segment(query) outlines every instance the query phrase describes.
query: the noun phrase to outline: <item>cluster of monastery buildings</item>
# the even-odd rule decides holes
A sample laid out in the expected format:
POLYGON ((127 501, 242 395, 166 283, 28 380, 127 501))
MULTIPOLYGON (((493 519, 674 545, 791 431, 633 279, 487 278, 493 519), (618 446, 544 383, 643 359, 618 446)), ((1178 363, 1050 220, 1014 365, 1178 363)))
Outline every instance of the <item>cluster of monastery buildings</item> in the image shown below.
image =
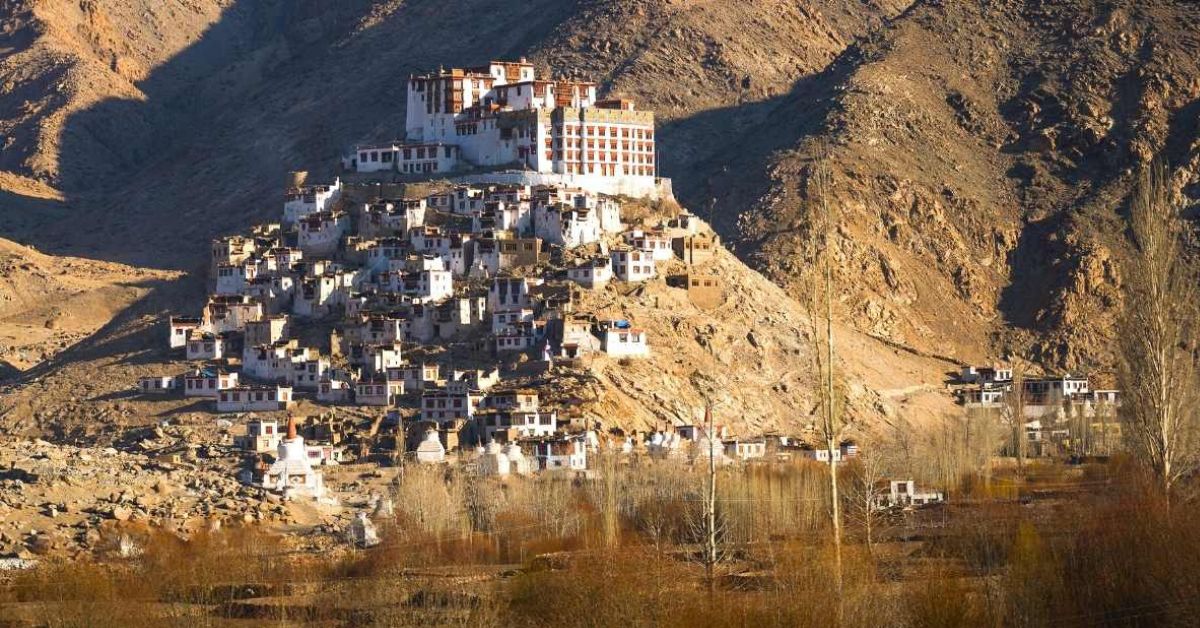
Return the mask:
POLYGON ((137 386, 144 395, 172 395, 209 401, 216 412, 249 414, 244 433, 235 439, 250 461, 242 480, 288 496, 327 500, 321 467, 369 455, 381 424, 393 430, 390 450, 423 464, 472 464, 482 475, 522 475, 538 471, 588 472, 590 455, 602 448, 663 459, 738 461, 805 459, 835 465, 857 454, 851 442, 829 452, 778 435, 744 440, 683 425, 630 436, 569 416, 520 378, 562 364, 634 360, 652 355, 652 338, 636 321, 596 316, 579 308, 584 292, 657 280, 667 260, 678 260, 688 271, 663 278, 702 310, 720 307, 726 298, 722 278, 710 270, 719 240, 686 211, 651 226, 626 224, 617 195, 655 198, 665 188, 657 173, 653 114, 620 99, 600 100, 593 82, 539 79, 525 59, 465 69, 443 70, 409 78, 405 140, 356 148, 342 163, 349 179, 314 185, 298 175, 285 193, 280 220, 212 241, 209 292, 199 315, 170 317, 165 344, 189 365, 180 372, 141 377, 137 386), (300 402, 325 406, 355 406, 380 418, 367 436, 319 423, 298 423, 292 412, 300 402), (383 179, 395 181, 439 180, 384 196, 383 179))
POLYGON ((534 65, 522 59, 516 62, 494 61, 479 67, 444 69, 408 78, 405 140, 357 146, 344 160, 345 168, 360 173, 396 173, 400 175, 444 176, 456 173, 488 170, 495 181, 497 169, 507 169, 513 181, 571 184, 606 193, 653 197, 659 188, 653 112, 637 110, 631 101, 617 98, 598 99, 594 82, 559 79, 549 80, 537 77, 534 65))
POLYGON ((1111 384, 1110 378, 1096 375, 1086 376, 1067 374, 1056 376, 1014 377, 1014 368, 1006 365, 963 366, 953 388, 960 402, 969 409, 996 412, 1015 412, 1018 405, 1029 451, 1037 456, 1064 453, 1107 453, 1120 439, 1120 426, 1116 413, 1121 401, 1120 393, 1111 384))
MULTIPOLYGON (((576 308, 583 291, 604 289, 610 283, 638 284, 655 278, 666 259, 682 259, 693 272, 672 279, 701 307, 717 307, 724 298, 720 278, 699 268, 714 255, 718 240, 687 212, 648 228, 625 226, 617 199, 581 188, 503 184, 445 185, 421 197, 351 199, 372 186, 351 186, 336 178, 331 184, 292 186, 285 195, 281 222, 255 226, 249 233, 213 241, 209 297, 198 316, 172 316, 167 327, 167 346, 190 364, 185 372, 142 377, 140 392, 207 399, 219 413, 264 413, 290 410, 301 398, 317 404, 412 410, 445 451, 525 441, 534 469, 582 468, 586 442, 569 434, 555 411, 541 406, 538 392, 502 382, 498 365, 524 353, 522 362, 544 370, 555 362, 640 359, 652 354, 651 337, 632 320, 597 318, 576 308), (448 344, 472 347, 471 368, 409 357, 425 348, 448 344)), ((248 438, 266 438, 259 453, 275 449, 279 426, 260 421, 250 423, 248 438)), ((311 444, 305 452, 318 464, 337 463, 337 455, 311 444)), ((436 447, 422 441, 418 457, 437 458, 436 447)), ((288 447, 288 456, 299 458, 299 445, 288 447)))

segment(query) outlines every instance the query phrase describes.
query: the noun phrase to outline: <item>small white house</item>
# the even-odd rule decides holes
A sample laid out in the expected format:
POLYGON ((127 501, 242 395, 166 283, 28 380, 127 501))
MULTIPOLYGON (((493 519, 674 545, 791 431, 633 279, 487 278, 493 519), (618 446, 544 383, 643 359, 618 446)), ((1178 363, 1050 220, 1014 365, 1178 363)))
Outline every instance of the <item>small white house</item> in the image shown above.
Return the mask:
POLYGON ((890 480, 889 485, 889 491, 883 498, 887 505, 896 506, 917 506, 934 503, 944 502, 944 494, 939 491, 918 488, 913 480, 890 480))
POLYGON ((202 320, 198 317, 171 317, 169 320, 169 328, 168 332, 170 349, 183 349, 187 347, 187 342, 193 331, 199 331, 202 325, 202 320))
POLYGON ((337 250, 342 237, 349 233, 350 225, 350 217, 343 212, 320 212, 305 217, 299 221, 299 247, 305 256, 322 257, 332 256, 337 250))
POLYGON ((611 357, 621 358, 626 357, 644 357, 650 355, 650 348, 647 341, 647 335, 644 330, 633 327, 629 321, 625 320, 603 321, 599 327, 602 350, 611 357))
POLYGON ((520 323, 532 323, 534 319, 534 312, 532 308, 527 307, 493 311, 492 316, 492 326, 491 330, 493 334, 502 334, 515 332, 520 323))
POLYGON ((292 387, 274 385, 276 386, 242 386, 220 391, 216 403, 217 411, 222 413, 233 412, 248 412, 284 410, 292 405, 292 387))
POLYGON ((540 440, 534 442, 534 455, 538 462, 539 468, 543 470, 562 470, 581 471, 587 469, 587 450, 585 441, 580 435, 567 437, 540 440))
POLYGON ((355 148, 353 160, 355 171, 359 173, 370 173, 382 171, 394 171, 396 164, 395 158, 399 147, 395 142, 375 145, 360 145, 355 148))
POLYGON ((226 340, 222 335, 204 333, 202 334, 195 334, 188 340, 186 348, 186 356, 188 360, 218 360, 226 358, 226 340))
POLYGON ((282 437, 279 429, 278 422, 274 420, 254 419, 247 423, 245 436, 234 437, 234 446, 244 450, 259 453, 265 453, 277 448, 282 437))
POLYGON ((635 249, 649 253, 653 261, 665 261, 674 257, 671 239, 666 233, 638 230, 634 230, 628 234, 627 239, 630 245, 635 249))
POLYGON ((332 208, 334 202, 339 198, 341 191, 341 180, 336 178, 332 185, 315 185, 296 187, 288 190, 285 197, 284 214, 284 225, 291 225, 312 214, 326 211, 332 208))
POLYGON ((183 392, 185 397, 218 397, 220 392, 236 387, 239 381, 239 376, 237 372, 226 372, 213 368, 198 369, 183 376, 183 392))
POLYGON ((478 411, 473 418, 475 430, 483 441, 507 441, 505 434, 513 433, 519 438, 540 438, 552 436, 558 429, 556 413, 524 410, 502 410, 491 409, 478 411))
POLYGON ((760 459, 765 457, 766 453, 766 443, 765 439, 740 440, 737 439, 724 442, 725 451, 728 456, 741 460, 760 459))
POLYGON ((368 379, 361 380, 355 384, 355 404, 360 405, 385 407, 394 405, 397 397, 402 396, 405 392, 403 380, 390 380, 381 376, 368 379))
POLYGON ((602 287, 611 281, 613 276, 612 257, 603 256, 585 260, 567 271, 568 279, 587 289, 594 289, 602 287))
POLYGON ((622 281, 629 282, 637 282, 649 280, 656 276, 656 269, 652 253, 636 249, 618 249, 611 252, 613 276, 622 281))
POLYGON ((317 400, 323 403, 340 403, 348 401, 351 388, 349 383, 340 379, 326 379, 321 381, 318 387, 317 400))
POLYGON ((530 293, 531 285, 536 285, 528 279, 523 277, 495 277, 489 289, 487 306, 489 311, 526 307, 532 305, 530 293))
POLYGON ((139 390, 144 394, 161 394, 178 391, 179 379, 173 376, 146 376, 139 378, 138 383, 139 390))

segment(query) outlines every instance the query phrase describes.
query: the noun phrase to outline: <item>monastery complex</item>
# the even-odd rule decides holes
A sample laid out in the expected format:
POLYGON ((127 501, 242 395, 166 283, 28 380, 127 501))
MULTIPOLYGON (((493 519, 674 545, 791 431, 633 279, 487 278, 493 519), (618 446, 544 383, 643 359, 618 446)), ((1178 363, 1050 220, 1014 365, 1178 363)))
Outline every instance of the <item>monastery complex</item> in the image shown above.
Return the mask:
POLYGON ((408 78, 405 141, 359 146, 343 163, 348 169, 361 173, 395 172, 401 175, 449 176, 454 175, 473 176, 485 170, 491 182, 526 183, 561 183, 591 191, 640 197, 659 197, 670 185, 657 177, 654 119, 653 112, 637 110, 631 101, 623 99, 597 99, 597 84, 583 81, 537 79, 534 66, 523 59, 516 62, 495 61, 481 67, 444 69, 408 78))

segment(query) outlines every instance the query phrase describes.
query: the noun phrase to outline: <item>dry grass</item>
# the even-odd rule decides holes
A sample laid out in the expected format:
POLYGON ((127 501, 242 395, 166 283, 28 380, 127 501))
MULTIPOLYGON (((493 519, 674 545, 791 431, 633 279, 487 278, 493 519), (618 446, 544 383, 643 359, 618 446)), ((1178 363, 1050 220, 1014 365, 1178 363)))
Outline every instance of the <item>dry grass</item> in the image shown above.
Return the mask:
POLYGON ((959 504, 910 514, 895 520, 875 551, 853 542, 845 550, 844 589, 836 590, 825 524, 821 469, 802 465, 722 470, 719 497, 722 557, 711 593, 695 553, 697 499, 702 478, 685 467, 666 464, 610 465, 610 478, 585 483, 547 477, 502 481, 412 469, 397 488, 397 516, 380 524, 384 545, 328 562, 302 561, 279 551, 277 539, 251 527, 201 533, 187 541, 148 531, 131 531, 145 551, 138 558, 99 562, 51 563, 17 576, 0 589, 0 620, 26 620, 49 626, 217 625, 234 615, 297 625, 648 626, 736 626, 1187 625, 1200 605, 1200 505, 1190 502, 1167 505, 1145 490, 1127 464, 1078 470, 1058 465, 1028 464, 1023 478, 996 473, 959 504), (1014 499, 1038 488, 1082 489, 1047 501, 1014 499), (1011 488, 985 497, 990 486, 1011 488))

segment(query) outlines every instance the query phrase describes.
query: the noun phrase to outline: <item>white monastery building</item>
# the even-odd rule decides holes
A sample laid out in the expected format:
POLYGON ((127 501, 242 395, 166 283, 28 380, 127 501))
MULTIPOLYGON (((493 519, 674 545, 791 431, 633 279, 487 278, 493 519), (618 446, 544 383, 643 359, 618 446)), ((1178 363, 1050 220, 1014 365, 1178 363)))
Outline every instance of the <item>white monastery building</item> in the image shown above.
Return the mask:
POLYGON ((471 168, 508 168, 534 177, 527 182, 570 184, 601 193, 657 196, 654 112, 637 110, 631 101, 622 99, 598 99, 595 82, 537 78, 534 66, 523 58, 516 62, 494 61, 479 67, 444 69, 408 78, 405 141, 357 147, 349 160, 357 172, 395 171, 405 174, 431 174, 471 168))

